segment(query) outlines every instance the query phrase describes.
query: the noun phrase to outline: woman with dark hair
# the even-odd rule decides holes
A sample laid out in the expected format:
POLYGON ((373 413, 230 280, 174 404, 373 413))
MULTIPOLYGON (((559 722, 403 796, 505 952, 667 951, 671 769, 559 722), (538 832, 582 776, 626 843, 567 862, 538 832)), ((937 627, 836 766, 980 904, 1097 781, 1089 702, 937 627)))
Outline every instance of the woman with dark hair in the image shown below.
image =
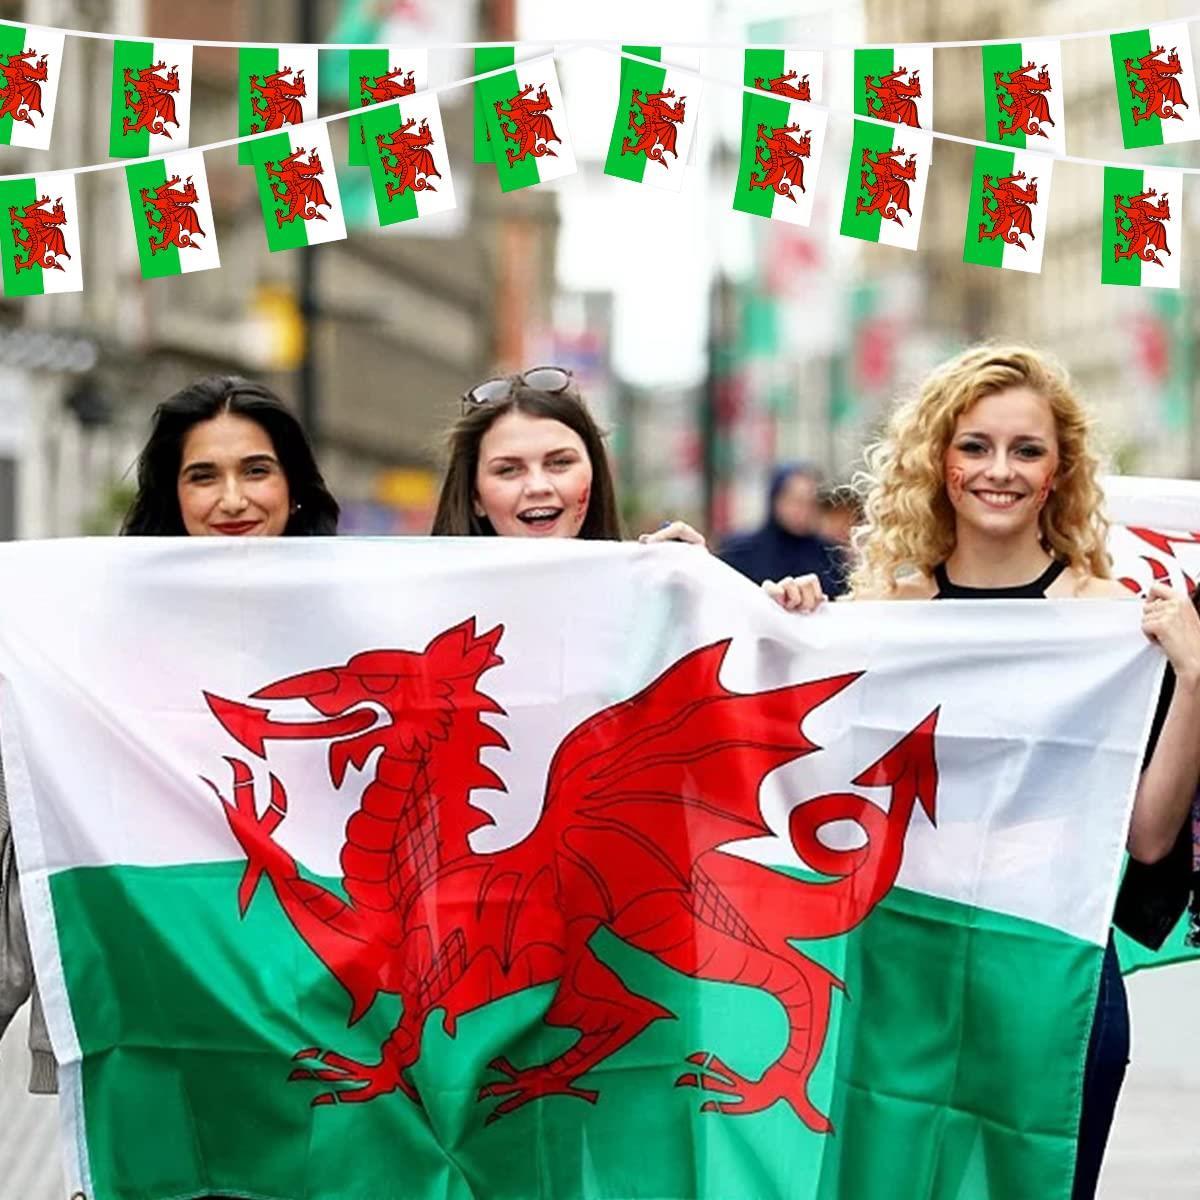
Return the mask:
MULTIPOLYGON (((234 376, 207 376, 177 392, 156 408, 149 437, 137 463, 138 491, 120 530, 125 536, 311 536, 336 534, 339 506, 326 487, 301 424, 274 394, 262 385, 234 376)), ((16 867, 0 763, 0 1036, 26 999, 32 1002, 29 1038, 32 1062, 30 1092, 57 1091, 56 1067, 37 994, 17 882, 16 867)))
POLYGON ((302 426, 279 398, 264 386, 239 377, 214 375, 203 378, 170 396, 155 410, 150 436, 137 461, 138 491, 120 530, 124 536, 303 536, 334 535, 340 509, 325 484, 302 426))

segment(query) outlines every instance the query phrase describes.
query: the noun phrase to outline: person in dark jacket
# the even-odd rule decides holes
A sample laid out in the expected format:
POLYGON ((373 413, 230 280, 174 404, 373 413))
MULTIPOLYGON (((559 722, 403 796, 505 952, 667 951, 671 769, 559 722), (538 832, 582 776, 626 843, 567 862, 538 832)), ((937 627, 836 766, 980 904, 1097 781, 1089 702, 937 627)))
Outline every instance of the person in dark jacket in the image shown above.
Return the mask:
POLYGON ((769 486, 767 516, 763 525, 754 532, 732 535, 718 548, 718 557, 758 585, 769 579, 812 574, 819 578, 825 595, 832 598, 846 591, 846 568, 841 548, 818 532, 820 516, 819 499, 821 475, 815 466, 802 462, 780 464, 772 473, 769 486))

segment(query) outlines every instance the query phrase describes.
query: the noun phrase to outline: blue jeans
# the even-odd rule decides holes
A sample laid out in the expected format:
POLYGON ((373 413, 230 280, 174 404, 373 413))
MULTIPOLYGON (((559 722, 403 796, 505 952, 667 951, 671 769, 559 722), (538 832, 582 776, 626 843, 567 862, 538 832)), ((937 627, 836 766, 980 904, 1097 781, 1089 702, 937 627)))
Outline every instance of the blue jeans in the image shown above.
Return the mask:
POLYGON ((1130 1042, 1130 1021, 1126 994, 1113 941, 1110 937, 1105 954, 1085 1067, 1083 1098, 1072 1200, 1093 1200, 1117 1101, 1129 1060, 1130 1042))

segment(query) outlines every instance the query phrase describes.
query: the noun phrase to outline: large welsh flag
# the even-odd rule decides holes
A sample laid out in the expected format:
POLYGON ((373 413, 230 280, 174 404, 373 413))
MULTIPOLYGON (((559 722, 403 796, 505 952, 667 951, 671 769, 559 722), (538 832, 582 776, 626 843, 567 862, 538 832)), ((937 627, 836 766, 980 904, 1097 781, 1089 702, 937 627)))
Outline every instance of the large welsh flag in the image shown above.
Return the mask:
POLYGON ((246 543, 134 540, 22 543, 0 548, 0 738, 39 983, 60 1070, 70 1188, 100 1200, 240 1195, 282 1200, 380 1200, 392 1197, 787 1197, 868 1200, 1066 1200, 1071 1191, 1083 1066, 1127 821, 1162 658, 1141 635, 1137 602, 838 605, 810 620, 783 613, 716 559, 684 548, 482 540, 474 544, 275 539, 246 543))
POLYGON ((1157 25, 1110 35, 1110 42, 1118 107, 1125 148, 1137 148, 1200 138, 1200 111, 1187 23, 1178 22, 1157 25))
POLYGON ((1060 42, 1049 39, 1033 39, 1022 42, 985 44, 981 48, 986 140, 1012 149, 1037 148, 1066 153, 1063 80, 1060 42))
POLYGON ((185 151, 128 165, 125 171, 141 268, 145 279, 186 274, 219 267, 220 263, 204 156, 201 151, 185 151))
POLYGON ((187 148, 189 144, 192 77, 192 44, 187 42, 118 40, 114 43, 109 150, 110 156, 138 158, 187 148))
POLYGON ((347 235, 344 215, 327 127, 323 122, 315 122, 253 141, 242 148, 252 150, 268 245, 272 252, 345 239, 347 235))
POLYGON ((49 149, 60 81, 65 34, 61 30, 5 24, 0 27, 0 144, 43 150, 49 149))
POLYGON ((1040 272, 1043 258, 1053 159, 1044 154, 990 147, 976 147, 972 185, 964 243, 964 262, 1035 273, 1040 272))
POLYGON ((1107 165, 1104 169, 1102 206, 1101 279, 1103 284, 1176 288, 1180 286, 1182 260, 1184 172, 1167 168, 1131 168, 1107 165))
POLYGON ((372 111, 358 120, 369 149, 368 161, 380 225, 385 226, 451 210, 456 206, 456 200, 437 93, 422 93, 372 111))
POLYGON ((0 275, 7 298, 81 291, 83 287, 82 257, 80 250, 79 217, 74 175, 70 172, 59 172, 0 182, 0 275))

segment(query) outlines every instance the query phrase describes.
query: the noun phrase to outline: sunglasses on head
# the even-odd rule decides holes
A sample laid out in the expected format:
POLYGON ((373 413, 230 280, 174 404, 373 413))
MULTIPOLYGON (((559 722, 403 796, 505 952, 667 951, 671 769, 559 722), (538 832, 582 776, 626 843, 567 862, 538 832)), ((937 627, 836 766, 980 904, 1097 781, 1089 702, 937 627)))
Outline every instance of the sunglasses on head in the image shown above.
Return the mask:
POLYGON ((556 366, 538 366, 516 375, 491 378, 473 387, 462 396, 462 406, 464 412, 489 404, 503 401, 509 398, 515 385, 520 384, 532 389, 550 394, 562 393, 571 385, 572 370, 556 366))

